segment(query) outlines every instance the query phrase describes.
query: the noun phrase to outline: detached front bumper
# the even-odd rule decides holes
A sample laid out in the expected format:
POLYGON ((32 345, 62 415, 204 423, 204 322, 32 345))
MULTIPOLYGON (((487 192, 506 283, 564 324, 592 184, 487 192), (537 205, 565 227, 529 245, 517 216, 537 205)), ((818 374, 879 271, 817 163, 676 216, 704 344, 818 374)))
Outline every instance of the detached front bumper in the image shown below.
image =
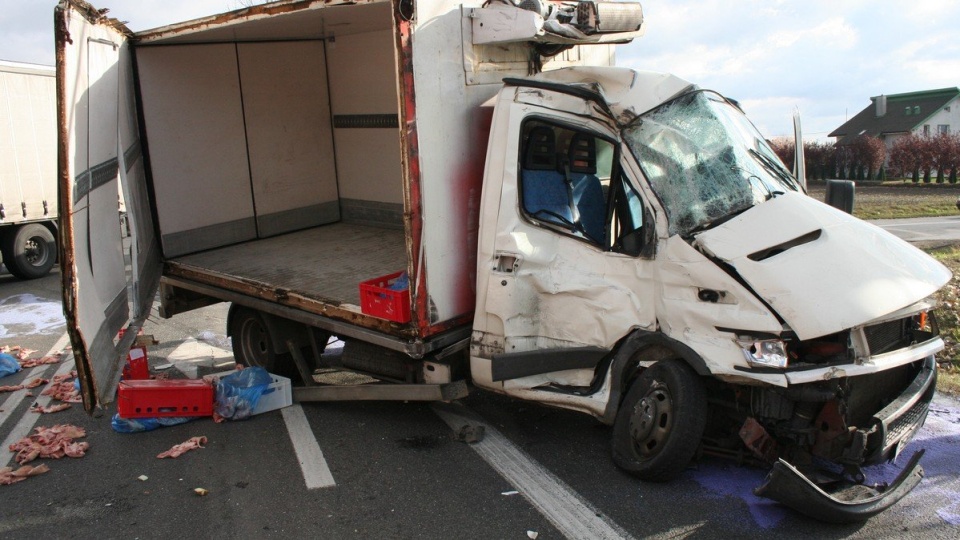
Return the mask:
POLYGON ((781 459, 776 463, 763 484, 755 489, 755 494, 777 501, 815 519, 833 523, 849 523, 863 521, 885 510, 900 500, 919 484, 925 472, 918 462, 925 451, 920 450, 913 455, 910 461, 894 482, 884 489, 869 487, 861 485, 845 491, 843 495, 831 495, 819 487, 794 467, 781 459))
MULTIPOLYGON (((891 485, 870 487, 864 484, 847 483, 831 486, 830 491, 816 484, 795 467, 781 459, 776 463, 763 484, 754 490, 757 495, 772 499, 818 520, 837 523, 845 523, 862 521, 892 506, 918 485, 924 473, 919 461, 923 454, 921 450, 914 454, 901 473, 891 485)), ((869 427, 858 430, 865 441, 864 463, 877 463, 894 459, 917 432, 925 421, 935 390, 937 376, 935 359, 932 355, 923 359, 921 368, 907 388, 893 401, 872 417, 869 427)))

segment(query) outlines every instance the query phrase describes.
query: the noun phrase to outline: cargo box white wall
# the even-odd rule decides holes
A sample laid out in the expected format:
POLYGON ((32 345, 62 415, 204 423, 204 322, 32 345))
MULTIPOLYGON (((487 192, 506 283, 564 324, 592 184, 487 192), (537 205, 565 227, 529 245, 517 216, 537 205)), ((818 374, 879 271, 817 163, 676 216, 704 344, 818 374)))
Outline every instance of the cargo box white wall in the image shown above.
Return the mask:
POLYGON ((146 133, 164 254, 171 257, 331 222, 339 218, 323 48, 320 41, 205 44, 139 48, 137 58, 146 133))

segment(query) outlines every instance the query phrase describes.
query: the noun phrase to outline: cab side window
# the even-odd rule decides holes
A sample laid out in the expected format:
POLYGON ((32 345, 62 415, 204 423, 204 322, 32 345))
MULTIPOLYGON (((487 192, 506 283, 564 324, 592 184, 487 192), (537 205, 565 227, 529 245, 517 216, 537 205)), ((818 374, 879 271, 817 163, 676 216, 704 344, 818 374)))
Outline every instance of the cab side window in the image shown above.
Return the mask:
POLYGON ((612 250, 634 256, 644 255, 648 257, 653 254, 644 248, 652 248, 652 241, 649 235, 652 231, 645 231, 645 213, 644 206, 639 194, 630 184, 624 174, 619 174, 614 188, 613 215, 611 222, 611 228, 612 250))
POLYGON ((591 133, 536 120, 526 122, 523 129, 520 161, 521 205, 524 214, 536 223, 565 232, 604 247, 608 246, 610 237, 607 225, 609 195, 616 151, 613 143, 591 133))

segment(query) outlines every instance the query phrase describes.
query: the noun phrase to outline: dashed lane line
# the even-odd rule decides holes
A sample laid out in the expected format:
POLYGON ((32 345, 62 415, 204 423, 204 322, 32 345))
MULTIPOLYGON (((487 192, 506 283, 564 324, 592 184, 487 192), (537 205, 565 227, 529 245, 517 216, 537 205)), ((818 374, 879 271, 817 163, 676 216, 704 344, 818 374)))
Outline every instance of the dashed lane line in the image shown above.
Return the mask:
POLYGON ((521 450, 488 423, 471 418, 475 413, 462 406, 446 404, 434 404, 432 410, 456 432, 466 425, 484 424, 485 432, 482 440, 469 446, 518 491, 568 539, 631 539, 627 532, 610 520, 605 518, 569 486, 521 450))
MULTIPOLYGON (((12 429, 10 433, 0 447, 0 449, 5 449, 30 434, 30 432, 39 420, 42 414, 34 413, 28 411, 12 429)), ((62 362, 60 368, 55 372, 54 376, 62 375, 70 372, 74 367, 75 364, 71 354, 70 360, 62 362)), ((44 407, 48 406, 53 397, 41 395, 35 401, 39 406, 44 407)), ((0 459, 0 465, 4 465, 13 461, 12 453, 10 458, 6 460, 0 459)))
MULTIPOLYGON (((12 392, 0 406, 0 427, 12 416, 22 402, 26 399, 27 395, 31 390, 24 389, 12 392)), ((52 368, 51 364, 37 366, 28 371, 22 381, 28 382, 38 377, 44 377, 47 372, 52 368)), ((59 351, 63 351, 68 342, 68 334, 64 333, 57 341, 46 356, 49 356, 59 351)))
POLYGON ((302 471, 307 489, 314 489, 332 487, 336 484, 318 443, 300 404, 295 404, 281 410, 284 421, 302 471))

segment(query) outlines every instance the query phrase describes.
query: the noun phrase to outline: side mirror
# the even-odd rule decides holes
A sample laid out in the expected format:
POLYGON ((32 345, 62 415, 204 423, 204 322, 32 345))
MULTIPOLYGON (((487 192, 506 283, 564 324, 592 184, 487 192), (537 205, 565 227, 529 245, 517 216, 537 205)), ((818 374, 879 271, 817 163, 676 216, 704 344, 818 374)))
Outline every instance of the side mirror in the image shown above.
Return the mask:
POLYGON ((855 182, 847 180, 827 180, 825 198, 825 202, 829 205, 848 213, 852 214, 854 208, 855 192, 855 182))

